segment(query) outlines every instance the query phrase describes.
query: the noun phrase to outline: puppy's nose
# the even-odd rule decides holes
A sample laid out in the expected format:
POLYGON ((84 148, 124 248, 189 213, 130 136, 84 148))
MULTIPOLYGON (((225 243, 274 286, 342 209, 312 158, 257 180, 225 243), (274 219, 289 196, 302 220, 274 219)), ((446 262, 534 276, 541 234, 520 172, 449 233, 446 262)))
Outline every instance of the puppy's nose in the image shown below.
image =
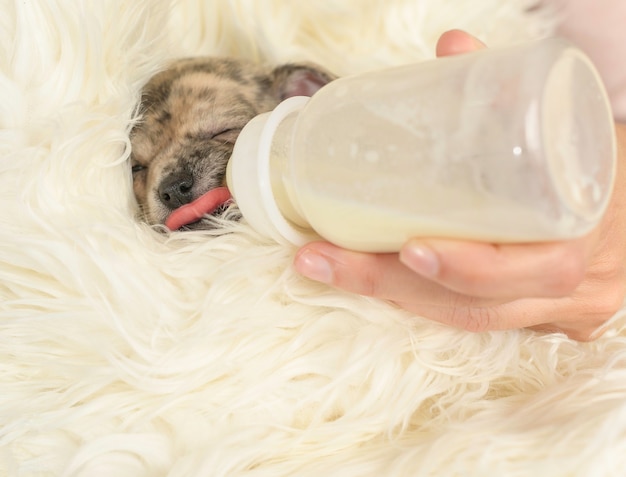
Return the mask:
POLYGON ((173 210, 192 201, 193 199, 192 194, 193 178, 192 174, 185 172, 177 172, 170 175, 163 179, 158 190, 159 198, 164 205, 173 210))

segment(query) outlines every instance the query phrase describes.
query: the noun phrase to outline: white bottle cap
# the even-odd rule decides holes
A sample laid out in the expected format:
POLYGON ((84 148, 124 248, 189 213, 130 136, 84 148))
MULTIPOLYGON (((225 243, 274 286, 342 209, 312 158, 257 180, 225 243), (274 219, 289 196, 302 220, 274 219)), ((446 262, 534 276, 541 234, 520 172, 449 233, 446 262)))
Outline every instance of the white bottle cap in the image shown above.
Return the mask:
POLYGON ((235 144, 227 169, 227 184, 244 218, 258 232, 272 238, 281 244, 286 242, 300 246, 319 237, 313 230, 301 228, 286 219, 279 210, 271 187, 270 160, 272 141, 277 128, 284 118, 290 114, 303 108, 310 98, 301 96, 287 98, 271 112, 260 114, 249 122, 242 130, 235 144))

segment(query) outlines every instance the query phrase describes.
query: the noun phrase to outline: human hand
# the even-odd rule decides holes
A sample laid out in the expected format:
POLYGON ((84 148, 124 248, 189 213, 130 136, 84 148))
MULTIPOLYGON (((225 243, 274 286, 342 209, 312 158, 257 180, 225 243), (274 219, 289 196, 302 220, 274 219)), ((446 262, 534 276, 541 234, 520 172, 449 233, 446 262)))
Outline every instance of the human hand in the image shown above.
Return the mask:
MULTIPOLYGON (((547 332, 563 332, 573 339, 589 340, 601 335, 599 328, 619 310, 626 294, 626 125, 619 123, 616 127, 618 142, 618 169, 614 192, 603 220, 591 233, 579 239, 561 242, 530 244, 494 244, 445 239, 417 238, 409 240, 398 254, 370 254, 345 250, 325 242, 313 242, 301 248, 295 257, 295 269, 303 275, 347 291, 388 300, 409 311, 439 322, 476 332, 527 327, 547 332)), ((485 47, 481 42, 464 32, 456 30, 443 34, 437 45, 437 56, 463 53, 485 47)))

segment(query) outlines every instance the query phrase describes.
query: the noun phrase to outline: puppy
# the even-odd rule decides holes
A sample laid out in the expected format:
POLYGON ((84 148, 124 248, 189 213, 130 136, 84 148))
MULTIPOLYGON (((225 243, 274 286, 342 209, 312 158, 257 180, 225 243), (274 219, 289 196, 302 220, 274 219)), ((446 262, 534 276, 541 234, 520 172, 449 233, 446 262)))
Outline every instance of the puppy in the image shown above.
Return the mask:
MULTIPOLYGON (((132 149, 131 158, 134 194, 139 205, 141 218, 151 224, 166 224, 169 228, 198 229, 213 228, 213 222, 206 217, 211 214, 222 214, 227 208, 229 194, 218 194, 218 199, 204 200, 214 191, 224 191, 226 167, 238 135, 247 122, 259 114, 273 109, 283 100, 292 96, 310 96, 335 77, 321 68, 310 64, 288 64, 272 68, 237 59, 213 58, 191 58, 175 61, 170 67, 154 76, 143 89, 140 107, 141 120, 132 130, 130 136, 132 149), (192 216, 172 221, 173 212, 193 203, 196 212, 192 216), (198 207, 206 208, 198 213, 198 207)), ((225 218, 238 219, 239 213, 229 213, 225 218)))

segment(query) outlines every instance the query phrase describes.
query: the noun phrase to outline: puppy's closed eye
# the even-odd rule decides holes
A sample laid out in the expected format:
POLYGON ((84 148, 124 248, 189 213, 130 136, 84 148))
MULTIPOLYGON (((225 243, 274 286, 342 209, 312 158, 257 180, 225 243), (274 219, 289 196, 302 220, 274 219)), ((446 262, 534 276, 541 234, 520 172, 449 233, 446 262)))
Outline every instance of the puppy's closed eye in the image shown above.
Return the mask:
POLYGON ((147 168, 146 166, 136 163, 134 164, 133 164, 131 169, 133 176, 137 175, 137 174, 146 170, 147 168))
POLYGON ((241 131, 241 128, 229 128, 222 131, 218 133, 213 135, 213 139, 220 140, 229 143, 234 143, 241 131))

